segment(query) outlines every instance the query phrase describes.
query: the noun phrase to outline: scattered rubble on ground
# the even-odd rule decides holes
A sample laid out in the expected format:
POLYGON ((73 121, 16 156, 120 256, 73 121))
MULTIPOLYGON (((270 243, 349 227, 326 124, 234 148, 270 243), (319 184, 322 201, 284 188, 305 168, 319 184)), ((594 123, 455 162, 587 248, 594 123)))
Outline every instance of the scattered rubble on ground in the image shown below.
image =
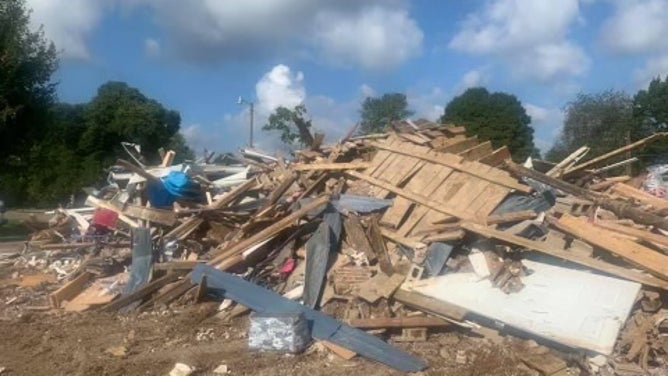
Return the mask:
MULTIPOLYGON (((647 178, 608 175, 629 162, 613 159, 666 134, 661 134, 579 164, 588 149, 584 147, 556 165, 535 161, 520 165, 512 162, 508 149, 467 136, 464 127, 419 121, 395 122, 387 133, 347 138, 333 145, 321 145, 321 135, 291 161, 246 149, 241 156, 212 163, 213 157, 172 166, 173 152, 167 152, 161 166, 145 166, 138 161, 119 160, 109 173, 107 187, 89 189, 85 207, 56 209, 48 226, 38 227, 23 249, 0 255, 2 323, 37 323, 41 320, 85 320, 86 315, 104 317, 98 325, 126 325, 124 320, 156 320, 163 330, 155 338, 133 326, 100 351, 113 363, 149 350, 141 341, 184 346, 245 342, 254 359, 292 353, 308 359, 323 353, 342 364, 357 368, 361 358, 387 365, 387 371, 509 375, 665 375, 668 368, 668 236, 668 203, 662 190, 661 167, 653 167, 647 178), (193 326, 178 330, 179 316, 192 320, 191 309, 204 306, 193 326)), ((169 375, 254 373, 228 358, 197 365, 173 357, 170 368, 151 371, 169 375)), ((15 372, 18 364, 3 360, 8 372, 15 372)))

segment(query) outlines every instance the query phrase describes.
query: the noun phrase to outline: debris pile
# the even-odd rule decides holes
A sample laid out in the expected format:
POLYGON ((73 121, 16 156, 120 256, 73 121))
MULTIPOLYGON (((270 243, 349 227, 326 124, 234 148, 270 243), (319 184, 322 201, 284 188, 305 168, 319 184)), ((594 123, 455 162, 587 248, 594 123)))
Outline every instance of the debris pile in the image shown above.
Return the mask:
MULTIPOLYGON (((667 201, 630 184, 630 176, 607 177, 607 173, 630 162, 599 165, 663 134, 579 164, 586 147, 553 166, 536 161, 536 169, 513 163, 508 149, 467 136, 464 127, 420 121, 394 122, 388 133, 347 138, 335 144, 322 146, 318 136, 309 149, 297 151, 293 161, 249 151, 230 164, 212 163, 208 160, 171 166, 172 153, 166 153, 162 166, 150 167, 122 160, 111 170, 108 187, 91 191, 84 208, 56 210, 49 228, 38 231, 22 252, 4 257, 2 264, 13 269, 15 285, 44 287, 21 297, 23 305, 13 302, 18 314, 27 309, 128 313, 216 300, 221 301, 219 317, 230 319, 250 312, 249 349, 302 352, 312 339, 346 360, 358 355, 404 372, 418 372, 430 366, 399 344, 426 342, 443 327, 474 335, 487 335, 489 328, 550 346, 555 352, 535 354, 528 350, 522 362, 543 375, 564 375, 579 369, 604 375, 644 374, 668 367, 668 307, 665 303, 668 273, 667 201)), ((448 351, 458 365, 476 362, 454 343, 448 351)), ((190 374, 191 366, 177 363, 172 374, 190 374)))

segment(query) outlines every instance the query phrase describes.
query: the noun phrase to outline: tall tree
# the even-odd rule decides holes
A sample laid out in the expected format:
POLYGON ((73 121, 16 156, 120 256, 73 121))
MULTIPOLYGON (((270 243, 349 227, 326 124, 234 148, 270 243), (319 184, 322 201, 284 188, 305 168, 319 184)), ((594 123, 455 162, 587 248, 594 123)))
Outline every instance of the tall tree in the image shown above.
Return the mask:
POLYGON ((489 140, 495 148, 507 145, 514 159, 520 161, 537 152, 533 142, 533 130, 530 126, 531 119, 519 100, 513 95, 501 92, 490 93, 487 89, 479 87, 469 89, 462 94, 452 99, 446 106, 443 115, 440 120, 443 123, 453 123, 466 127, 467 136, 477 135, 482 140, 489 140))
MULTIPOLYGON (((633 141, 644 138, 658 132, 664 132, 668 131, 668 76, 665 76, 662 82, 661 77, 654 78, 649 84, 647 89, 643 89, 637 92, 633 99, 633 116, 636 126, 632 128, 631 135, 633 141)), ((666 150, 668 150, 668 140, 658 140, 639 151, 638 156, 641 160, 647 164, 656 162, 667 163, 666 150)))
POLYGON ((0 4, 0 160, 3 164, 0 174, 0 192, 10 204, 19 200, 23 193, 26 181, 27 156, 31 148, 43 138, 43 130, 48 119, 48 110, 55 99, 55 84, 50 79, 57 66, 57 57, 54 45, 47 41, 42 30, 34 31, 30 30, 29 13, 24 0, 2 0, 0 4))
POLYGON ((308 114, 306 108, 302 103, 292 109, 280 106, 269 116, 268 121, 262 128, 263 131, 279 131, 281 141, 289 147, 293 147, 298 145, 305 146, 310 146, 314 140, 311 131, 312 125, 311 120, 307 118, 308 114))
POLYGON ((176 111, 167 109, 155 100, 148 98, 137 89, 122 82, 109 82, 100 86, 96 97, 86 105, 85 114, 86 128, 82 135, 79 146, 83 153, 95 158, 102 168, 112 162, 121 150, 120 142, 133 142, 141 145, 143 154, 149 162, 157 162, 159 158, 158 148, 169 146, 172 138, 178 131, 180 127, 180 114, 176 111))
POLYGON ((589 159, 625 145, 629 142, 634 123, 632 117, 632 100, 625 92, 608 90, 599 93, 587 94, 578 94, 576 98, 565 106, 565 118, 563 128, 555 144, 546 154, 546 158, 553 161, 559 161, 579 148, 586 145, 591 149, 585 159, 589 159))
POLYGON ((361 112, 361 121, 360 132, 363 134, 382 132, 389 123, 395 120, 400 120, 411 116, 415 113, 408 109, 408 105, 406 95, 401 93, 388 93, 378 97, 367 97, 362 104, 361 112))

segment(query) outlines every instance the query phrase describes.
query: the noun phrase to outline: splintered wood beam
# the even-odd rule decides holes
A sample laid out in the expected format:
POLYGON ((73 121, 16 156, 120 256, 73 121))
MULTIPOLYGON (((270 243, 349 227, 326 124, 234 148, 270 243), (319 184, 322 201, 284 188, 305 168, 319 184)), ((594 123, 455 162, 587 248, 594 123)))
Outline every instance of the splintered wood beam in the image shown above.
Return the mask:
POLYGON ((522 237, 493 229, 489 227, 468 222, 464 222, 460 226, 468 231, 475 233, 488 238, 493 238, 499 240, 565 260, 578 264, 615 276, 647 285, 657 287, 664 289, 668 289, 668 281, 624 267, 615 265, 586 256, 554 248, 548 244, 532 240, 522 237))
POLYGON ((655 226, 668 231, 668 220, 662 217, 640 209, 630 204, 623 201, 611 199, 600 193, 591 191, 563 181, 545 175, 537 171, 526 168, 510 161, 506 161, 505 165, 507 169, 517 175, 530 178, 558 189, 562 191, 591 201, 605 209, 611 211, 621 218, 628 218, 638 223, 642 224, 655 226))
POLYGON ((604 161, 627 152, 634 149, 645 145, 655 140, 668 137, 668 132, 660 132, 620 148, 614 150, 605 154, 573 167, 565 171, 561 177, 565 178, 574 174, 574 173, 588 169, 604 161))
POLYGON ((405 290, 400 288, 393 294, 392 298, 398 302, 402 303, 410 307, 443 317, 458 321, 462 321, 465 317, 467 313, 467 310, 461 307, 448 303, 414 292, 405 290))
POLYGON ((645 192, 635 188, 623 183, 618 183, 612 186, 611 191, 622 196, 630 198, 637 200, 643 204, 647 204, 652 206, 657 209, 662 210, 668 209, 668 200, 651 195, 645 192))
POLYGON ((310 212, 329 202, 329 196, 324 195, 310 202, 298 210, 260 231, 248 238, 244 239, 225 248, 215 250, 214 253, 218 255, 208 262, 209 265, 217 266, 228 258, 241 255, 239 254, 252 246, 257 244, 277 234, 281 231, 290 226, 296 221, 300 219, 310 212))
POLYGON ((644 241, 655 243, 664 246, 668 247, 668 237, 663 235, 652 233, 648 231, 635 228, 606 221, 598 221, 593 223, 599 227, 621 234, 631 236, 640 239, 644 241))
POLYGON ((664 278, 668 278, 668 256, 665 255, 620 236, 614 232, 602 228, 598 228, 587 222, 569 215, 563 215, 559 220, 554 223, 557 228, 598 247, 602 248, 620 257, 634 265, 638 265, 644 269, 664 278))
POLYGON ((416 316, 412 317, 396 317, 392 318, 388 317, 352 319, 348 321, 349 326, 367 329, 392 328, 405 328, 428 327, 442 327, 452 325, 449 322, 437 317, 425 316, 416 316))
POLYGON ((489 182, 526 193, 530 193, 532 188, 515 181, 509 176, 505 179, 502 180, 494 177, 493 174, 485 173, 472 169, 467 165, 460 163, 454 163, 454 162, 442 157, 413 151, 401 148, 386 145, 378 143, 374 143, 373 146, 379 149, 386 150, 391 152, 416 158, 436 164, 442 165, 489 182))
POLYGON ((348 163, 322 163, 300 164, 296 164, 292 166, 292 169, 296 171, 314 171, 331 170, 366 169, 372 165, 368 162, 352 162, 348 163))

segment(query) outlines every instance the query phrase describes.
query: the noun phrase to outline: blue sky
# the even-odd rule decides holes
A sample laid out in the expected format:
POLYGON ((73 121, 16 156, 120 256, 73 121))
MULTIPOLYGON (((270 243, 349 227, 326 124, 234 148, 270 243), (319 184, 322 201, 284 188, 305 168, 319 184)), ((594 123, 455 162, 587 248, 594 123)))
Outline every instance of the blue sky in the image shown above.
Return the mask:
MULTIPOLYGON (((475 85, 516 94, 532 117, 536 144, 544 150, 551 145, 563 122, 563 106, 579 92, 594 92, 610 88, 635 93, 653 77, 668 74, 668 0, 474 0, 468 1, 394 0, 27 0, 35 27, 41 25, 60 51, 61 63, 56 76, 60 101, 85 102, 95 95, 97 87, 108 80, 124 81, 170 108, 180 111, 182 118, 181 132, 199 153, 205 147, 219 151, 232 151, 248 142, 248 109, 235 103, 239 95, 256 102, 256 129, 277 106, 305 103, 316 128, 325 131, 330 141, 342 136, 358 119, 360 103, 365 96, 404 91, 416 116, 434 120, 443 113, 443 106, 454 96, 475 85)), ((257 131, 259 146, 270 150, 275 144, 275 136, 257 131)))

